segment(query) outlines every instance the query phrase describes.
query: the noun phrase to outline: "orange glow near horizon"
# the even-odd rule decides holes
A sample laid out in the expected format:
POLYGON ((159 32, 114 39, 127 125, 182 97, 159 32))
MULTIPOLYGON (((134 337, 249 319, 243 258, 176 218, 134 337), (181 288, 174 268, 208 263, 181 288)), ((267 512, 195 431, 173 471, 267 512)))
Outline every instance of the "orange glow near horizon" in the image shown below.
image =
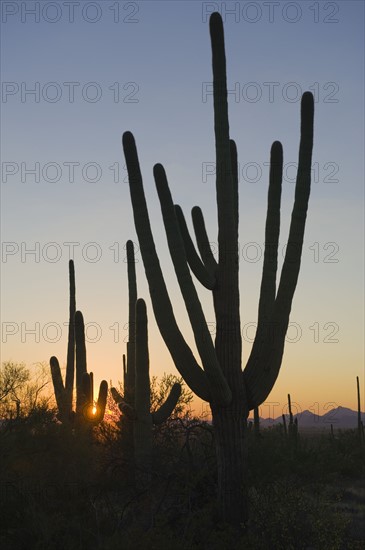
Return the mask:
MULTIPOLYGON (((351 368, 344 376, 343 367, 346 358, 338 354, 327 352, 327 363, 325 355, 318 353, 318 362, 311 361, 310 354, 304 355, 299 341, 294 347, 287 346, 280 372, 272 391, 266 400, 259 408, 261 418, 276 418, 287 412, 287 393, 291 395, 293 413, 309 410, 319 415, 323 415, 331 409, 341 406, 357 411, 356 375, 360 380, 361 410, 364 411, 364 378, 360 368, 356 368, 356 364, 361 365, 360 357, 357 362, 353 359, 351 368)), ((92 344, 87 344, 88 370, 93 372, 95 387, 98 388, 102 378, 117 387, 119 382, 123 381, 122 368, 121 345, 115 346, 118 350, 107 348, 100 344, 92 344)), ((165 372, 180 376, 175 368, 167 350, 163 343, 155 343, 157 332, 151 326, 150 335, 150 377, 156 376, 160 379, 165 372)), ((209 404, 194 396, 191 406, 191 410, 194 415, 200 416, 210 419, 211 415, 209 404)), ((64 376, 65 358, 62 352, 65 348, 64 342, 58 357, 64 376)), ((31 354, 26 366, 32 370, 32 365, 39 356, 39 352, 36 348, 36 355, 31 354)), ((14 354, 10 360, 17 362, 24 361, 26 355, 14 354)), ((54 345, 48 351, 46 346, 43 356, 51 355, 54 351, 54 345)), ((97 409, 94 404, 91 414, 96 415, 97 409)), ((33 350, 31 345, 26 351, 33 350)), ((52 382, 49 386, 52 392, 52 382)))

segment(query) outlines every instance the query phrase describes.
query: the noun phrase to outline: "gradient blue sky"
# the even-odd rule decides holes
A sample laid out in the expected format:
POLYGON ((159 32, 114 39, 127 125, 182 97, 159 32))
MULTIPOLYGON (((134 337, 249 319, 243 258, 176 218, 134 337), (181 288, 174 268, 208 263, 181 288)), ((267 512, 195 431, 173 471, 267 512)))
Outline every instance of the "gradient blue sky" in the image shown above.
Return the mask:
MULTIPOLYGON (((278 138, 283 144, 286 167, 282 203, 281 251, 286 241, 293 197, 299 138, 299 93, 308 89, 316 92, 314 173, 299 283, 294 301, 284 360, 279 378, 267 402, 278 403, 274 412, 280 414, 289 391, 302 410, 313 406, 323 413, 327 403, 355 407, 355 375, 364 379, 364 213, 364 3, 360 1, 310 2, 228 2, 168 1, 106 2, 75 2, 73 23, 67 2, 2 2, 1 75, 2 81, 1 282, 2 360, 25 361, 29 366, 56 354, 63 365, 66 357, 68 306, 68 242, 80 243, 72 254, 76 264, 77 304, 88 324, 88 365, 98 379, 121 380, 121 356, 125 349, 127 314, 127 282, 124 246, 127 239, 136 240, 121 142, 123 131, 132 130, 137 142, 154 233, 175 312, 184 334, 195 350, 191 332, 169 257, 151 170, 157 161, 165 165, 175 202, 181 204, 187 217, 195 203, 203 208, 211 241, 216 242, 215 176, 205 174, 214 161, 212 96, 202 97, 203 83, 212 82, 208 12, 219 9, 224 17, 229 90, 233 90, 229 105, 231 137, 236 140, 240 165, 240 273, 244 363, 249 355, 256 320, 262 261, 270 144, 278 138), (40 182, 24 170, 34 168, 39 162, 40 182), (20 253, 39 246, 40 258, 20 253), (39 101, 25 91, 39 86, 39 101), (74 182, 69 176, 69 163, 76 163, 74 182), (39 340, 25 331, 39 326, 39 340), (74 98, 71 102, 67 82, 74 82, 74 98), (39 22, 28 11, 39 7, 39 22), (97 164, 100 180, 92 182, 97 170, 87 163, 97 164), (113 181, 118 166, 120 181, 113 181), (93 262, 96 251, 102 257, 93 262), (102 95, 93 102, 96 91, 102 95)), ((156 327, 140 256, 137 252, 138 294, 147 300, 149 316, 151 374, 176 371, 156 327)), ((210 293, 199 288, 208 323, 214 321, 210 293)), ((266 417, 270 405, 260 411, 266 417)))

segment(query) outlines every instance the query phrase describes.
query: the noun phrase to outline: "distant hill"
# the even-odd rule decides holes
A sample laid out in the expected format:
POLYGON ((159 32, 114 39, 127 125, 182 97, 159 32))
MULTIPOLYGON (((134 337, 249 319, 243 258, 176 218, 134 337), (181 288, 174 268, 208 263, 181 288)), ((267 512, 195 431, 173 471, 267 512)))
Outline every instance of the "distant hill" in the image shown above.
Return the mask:
MULTIPOLYGON (((306 410, 300 413, 292 415, 298 419, 298 427, 304 429, 330 429, 330 425, 332 424, 334 429, 353 429, 357 427, 357 411, 354 411, 348 408, 339 406, 338 408, 332 409, 323 415, 315 415, 312 411, 306 410)), ((283 422, 282 417, 281 416, 274 419, 267 418, 269 419, 260 418, 260 423, 263 428, 265 428, 277 425, 283 422)), ((365 425, 365 413, 361 413, 361 419, 365 425)), ((285 415, 287 423, 289 422, 289 414, 285 415)))

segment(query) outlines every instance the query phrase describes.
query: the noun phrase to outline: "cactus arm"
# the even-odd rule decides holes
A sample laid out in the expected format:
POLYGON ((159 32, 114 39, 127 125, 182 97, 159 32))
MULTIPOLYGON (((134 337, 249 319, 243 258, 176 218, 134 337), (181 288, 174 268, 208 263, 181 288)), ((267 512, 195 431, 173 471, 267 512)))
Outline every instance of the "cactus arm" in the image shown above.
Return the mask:
POLYGON ((134 392, 135 378, 135 306, 137 298, 137 289, 135 263, 134 250, 133 242, 129 240, 126 244, 127 254, 127 265, 128 283, 129 305, 128 333, 127 354, 127 362, 126 366, 127 372, 127 377, 126 379, 127 383, 124 387, 124 394, 127 402, 133 401, 132 397, 134 392))
POLYGON ((78 420, 86 424, 94 421, 93 414, 93 408, 94 404, 93 395, 93 373, 84 372, 82 378, 82 402, 83 400, 82 408, 79 409, 79 413, 78 420))
POLYGON ((270 170, 265 233, 265 245, 263 266, 260 293, 258 312, 258 323, 254 343, 250 354, 255 358, 264 342, 266 336, 271 331, 270 323, 275 302, 276 288, 277 259, 280 228, 280 209, 282 182, 283 158, 282 144, 277 141, 272 144, 270 156, 270 170))
POLYGON ((200 254, 204 264, 211 273, 214 274, 216 273, 218 266, 211 249, 205 226, 204 218, 201 210, 198 206, 194 206, 192 210, 192 219, 197 243, 200 254))
POLYGON ((305 225, 309 199, 311 182, 311 171, 313 140, 314 99, 312 93, 306 92, 302 95, 301 108, 301 135, 299 151, 298 169, 296 182, 294 206, 292 213, 288 242, 277 295, 275 303, 274 313, 274 317, 283 321, 287 327, 293 297, 299 274, 304 236, 305 225))
POLYGON ((155 164, 154 169, 154 175, 157 189, 171 257, 193 331, 197 348, 210 384, 212 397, 215 402, 228 404, 232 397, 230 389, 224 377, 218 361, 202 308, 188 268, 183 241, 180 232, 173 203, 164 169, 161 164, 155 164))
POLYGON ((82 419, 88 423, 95 424, 100 422, 104 417, 106 405, 108 386, 107 382, 104 380, 100 383, 98 400, 96 406, 96 410, 94 413, 94 388, 93 373, 84 372, 82 379, 82 385, 84 397, 84 402, 82 410, 82 419))
POLYGON ((110 390, 113 398, 116 404, 119 405, 119 403, 123 402, 123 398, 116 388, 112 387, 111 386, 110 390))
POLYGON ((251 354, 243 374, 247 392, 250 409, 262 403, 268 396, 274 384, 280 369, 284 348, 285 337, 288 325, 292 301, 298 278, 308 202, 310 191, 311 161, 313 142, 313 128, 314 98, 310 92, 305 92, 302 97, 301 108, 301 137, 300 142, 298 170, 295 193, 295 198, 290 227, 288 243, 278 289, 270 321, 270 329, 265 336, 264 343, 251 354))
POLYGON ((183 212, 179 205, 175 205, 175 212, 184 246, 187 260, 192 271, 201 284, 206 288, 210 290, 214 288, 216 282, 214 274, 211 274, 198 255, 188 230, 183 212))
POLYGON ((125 414, 128 418, 133 419, 135 418, 135 412, 134 407, 127 403, 126 402, 116 389, 117 388, 111 387, 110 389, 114 400, 122 414, 125 414))
POLYGON ((83 375, 82 380, 82 390, 85 397, 85 401, 89 404, 93 403, 93 373, 88 374, 90 373, 85 372, 83 375))
POLYGON ((67 360, 65 386, 70 409, 72 408, 72 403, 74 379, 75 359, 75 334, 74 321, 76 309, 75 286, 75 273, 73 260, 69 260, 69 290, 70 294, 69 305, 69 316, 68 339, 67 360))
POLYGON ((64 418, 65 414, 67 414, 67 407, 65 401, 65 389, 63 383, 62 376, 58 360, 56 357, 52 356, 50 359, 50 363, 51 373, 54 390, 57 405, 60 415, 60 420, 64 418))
POLYGON ((172 387, 170 392, 167 398, 163 404, 152 414, 152 418, 153 424, 158 425, 166 421, 173 411, 178 401, 181 394, 181 386, 179 383, 175 383, 172 387))
POLYGON ((86 362, 86 356, 85 333, 84 322, 82 314, 80 311, 76 311, 75 316, 75 330, 76 352, 76 414, 82 414, 82 410, 85 403, 86 398, 83 391, 83 375, 87 373, 86 362))
POLYGON ((233 191, 233 195, 234 213, 236 226, 235 231, 236 229, 238 235, 239 219, 239 210, 238 187, 238 166, 237 149, 236 144, 234 140, 230 139, 229 143, 230 143, 231 170, 232 175, 233 191))
POLYGON ((205 401, 210 401, 211 396, 206 375, 196 361, 189 347, 185 341, 177 325, 157 255, 150 225, 137 152, 133 135, 126 131, 123 135, 123 145, 128 173, 131 198, 132 202, 135 225, 140 246, 156 321, 160 331, 174 361, 176 367, 192 391, 205 401))
POLYGON ((281 143, 277 141, 271 146, 270 165, 270 169, 267 212, 265 232, 265 246, 263 268, 259 302, 258 319, 258 325, 262 325, 270 319, 275 301, 276 287, 277 260, 280 228, 280 209, 282 182, 283 160, 283 152, 281 143))
POLYGON ((99 387, 99 393, 96 405, 96 410, 97 408, 96 415, 99 421, 101 421, 104 417, 106 407, 108 390, 108 384, 106 380, 102 380, 99 387))

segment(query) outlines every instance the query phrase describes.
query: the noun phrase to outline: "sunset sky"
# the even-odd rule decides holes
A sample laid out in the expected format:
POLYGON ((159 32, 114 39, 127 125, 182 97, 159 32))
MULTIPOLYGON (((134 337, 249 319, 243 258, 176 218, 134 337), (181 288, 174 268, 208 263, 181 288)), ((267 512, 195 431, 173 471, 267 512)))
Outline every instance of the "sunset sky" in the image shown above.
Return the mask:
MULTIPOLYGON (((214 148, 211 57, 208 19, 214 9, 222 13, 225 31, 229 96, 230 134, 237 144, 240 167, 240 281, 243 363, 247 361, 254 335, 262 266, 269 156, 272 141, 281 140, 284 150, 284 165, 280 258, 287 238, 293 198, 299 140, 300 94, 309 89, 316 95, 312 186, 299 281, 295 295, 282 368, 275 387, 260 411, 263 417, 282 414, 288 391, 300 411, 309 408, 321 414, 338 405, 356 408, 356 375, 360 376, 363 399, 364 388, 364 3, 356 1, 318 2, 203 2, 195 1, 2 2, 2 77, 1 284, 2 361, 25 362, 29 367, 56 354, 62 366, 66 362, 68 307, 68 259, 75 260, 77 305, 88 324, 87 335, 88 368, 97 380, 122 380, 121 360, 127 335, 128 303, 125 243, 129 238, 137 244, 121 143, 123 131, 132 130, 137 143, 153 231, 174 310, 183 333, 195 352, 195 344, 168 252, 152 170, 154 163, 164 164, 175 202, 181 205, 191 228, 189 211, 195 204, 202 207, 211 243, 217 240, 214 164, 214 148)), ((139 296, 146 300, 149 316, 150 376, 177 372, 155 324, 141 258, 136 252, 139 296)), ((211 294, 196 283, 209 324, 214 322, 211 294)), ((196 399, 195 411, 200 414, 203 404, 196 399)))

